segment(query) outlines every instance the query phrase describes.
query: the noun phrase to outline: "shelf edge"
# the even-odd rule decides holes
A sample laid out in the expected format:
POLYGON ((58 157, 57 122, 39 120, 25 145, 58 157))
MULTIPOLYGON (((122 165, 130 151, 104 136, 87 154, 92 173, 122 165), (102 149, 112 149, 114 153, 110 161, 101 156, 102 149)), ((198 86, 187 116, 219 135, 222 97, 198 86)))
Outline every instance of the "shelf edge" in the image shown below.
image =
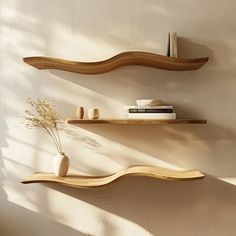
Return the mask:
POLYGON ((151 120, 143 119, 101 119, 95 120, 75 119, 68 119, 67 118, 66 123, 74 125, 79 124, 111 124, 130 125, 156 125, 175 124, 206 124, 207 122, 207 120, 203 119, 181 119, 169 120, 165 120, 149 119, 151 120))

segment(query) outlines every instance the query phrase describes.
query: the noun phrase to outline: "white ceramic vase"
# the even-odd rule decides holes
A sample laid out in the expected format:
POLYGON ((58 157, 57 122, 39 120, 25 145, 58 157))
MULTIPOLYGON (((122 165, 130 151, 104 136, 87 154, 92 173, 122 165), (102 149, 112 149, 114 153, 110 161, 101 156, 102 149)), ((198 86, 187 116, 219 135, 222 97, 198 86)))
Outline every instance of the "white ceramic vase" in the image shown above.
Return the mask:
POLYGON ((66 176, 67 173, 69 168, 69 159, 67 155, 64 154, 66 153, 61 153, 57 154, 54 158, 53 163, 53 169, 56 176, 62 177, 66 176))

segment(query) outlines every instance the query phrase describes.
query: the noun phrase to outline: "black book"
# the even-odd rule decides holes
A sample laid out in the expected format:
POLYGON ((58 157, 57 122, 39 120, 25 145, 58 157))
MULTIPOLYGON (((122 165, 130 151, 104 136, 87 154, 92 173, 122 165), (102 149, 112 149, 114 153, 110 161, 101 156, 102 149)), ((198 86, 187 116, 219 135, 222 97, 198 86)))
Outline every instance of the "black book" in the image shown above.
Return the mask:
POLYGON ((129 113, 173 113, 173 109, 149 109, 145 108, 147 109, 137 108, 129 108, 129 113))

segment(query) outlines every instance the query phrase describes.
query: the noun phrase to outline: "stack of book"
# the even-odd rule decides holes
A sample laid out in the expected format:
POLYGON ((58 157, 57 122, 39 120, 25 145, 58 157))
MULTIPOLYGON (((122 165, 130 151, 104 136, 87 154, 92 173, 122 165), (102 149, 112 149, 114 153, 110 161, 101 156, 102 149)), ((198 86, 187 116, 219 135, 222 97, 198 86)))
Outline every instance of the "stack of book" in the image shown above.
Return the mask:
POLYGON ((173 112, 173 106, 171 105, 159 105, 157 106, 129 106, 125 107, 126 112, 127 116, 127 119, 152 119, 169 120, 176 119, 176 113, 173 112))

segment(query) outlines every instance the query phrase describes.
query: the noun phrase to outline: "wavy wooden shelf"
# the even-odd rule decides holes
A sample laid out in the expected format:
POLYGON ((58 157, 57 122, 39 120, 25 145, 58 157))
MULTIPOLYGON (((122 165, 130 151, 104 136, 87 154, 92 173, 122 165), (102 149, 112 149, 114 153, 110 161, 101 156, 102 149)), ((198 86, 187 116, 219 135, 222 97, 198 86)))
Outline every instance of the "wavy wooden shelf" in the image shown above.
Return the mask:
POLYGON ((206 120, 202 119, 182 119, 168 120, 148 119, 101 119, 95 120, 77 119, 67 119, 67 123, 72 124, 110 124, 129 125, 155 125, 178 124, 206 124, 207 122, 206 120))
POLYGON ((86 188, 97 187, 109 184, 119 179, 124 176, 144 176, 156 178, 164 180, 193 180, 203 178, 206 176, 198 170, 189 170, 179 171, 163 168, 152 166, 133 166, 126 169, 121 170, 115 173, 110 175, 100 176, 86 176, 75 174, 70 174, 65 177, 58 177, 51 173, 35 173, 30 177, 22 181, 22 183, 27 184, 31 183, 52 182, 79 188, 86 188))
POLYGON ((60 59, 56 58, 44 57, 29 57, 23 58, 24 62, 38 69, 54 69, 67 71, 76 73, 85 74, 100 74, 108 72, 113 70, 119 67, 130 65, 137 65, 172 71, 183 71, 194 70, 198 69, 202 66, 207 62, 209 58, 207 57, 191 59, 175 58, 165 56, 152 53, 144 52, 132 51, 134 52, 124 52, 117 55, 109 59, 97 62, 78 62, 60 59))

